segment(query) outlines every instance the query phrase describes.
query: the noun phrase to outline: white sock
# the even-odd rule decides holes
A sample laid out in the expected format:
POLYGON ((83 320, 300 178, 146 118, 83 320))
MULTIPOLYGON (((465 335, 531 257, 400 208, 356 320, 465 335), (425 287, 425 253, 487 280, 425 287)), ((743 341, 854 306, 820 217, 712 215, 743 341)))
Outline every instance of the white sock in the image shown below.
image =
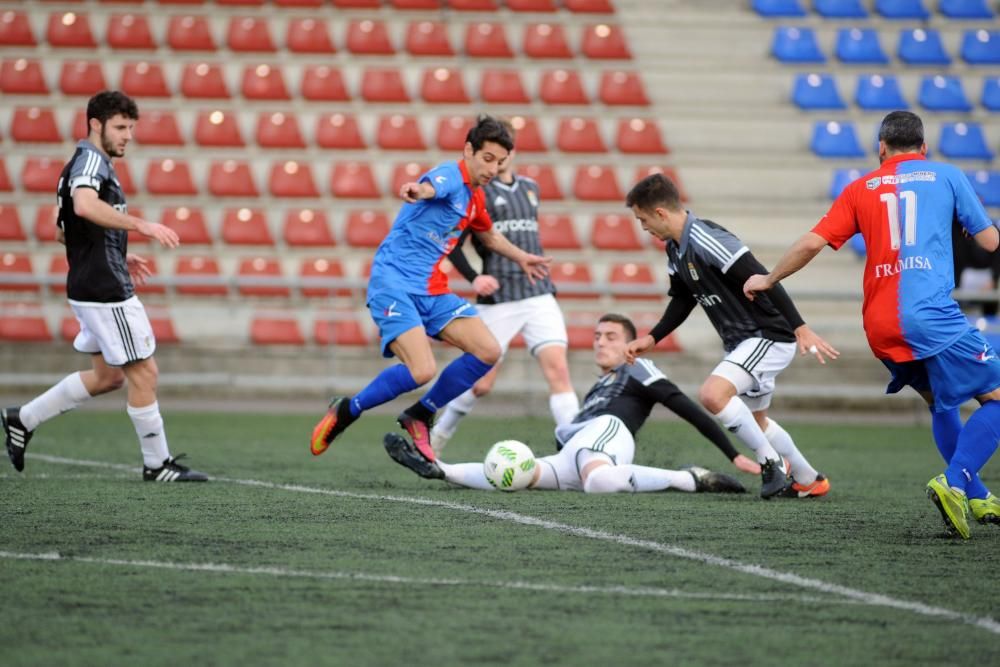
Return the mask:
POLYGON ((602 465, 591 471, 583 485, 584 493, 603 493, 634 492, 634 488, 631 482, 632 474, 626 466, 602 465))
POLYGON ((749 448, 755 452, 758 463, 764 463, 767 459, 776 460, 780 458, 757 423, 751 411, 740 398, 733 396, 724 409, 714 416, 732 433, 742 440, 749 448))
POLYGON ((477 400, 472 390, 470 389, 448 403, 445 409, 436 417, 433 432, 447 439, 453 436, 457 428, 458 424, 471 410, 477 400))
POLYGON ((20 408, 19 417, 27 430, 32 431, 46 421, 62 413, 72 410, 91 397, 90 396, 78 371, 65 377, 58 383, 31 401, 20 408))
POLYGON ((576 393, 571 391, 557 394, 551 394, 549 398, 549 407, 557 426, 561 426, 570 423, 579 411, 579 401, 576 393))
POLYGON ((687 472, 629 464, 617 467, 630 471, 633 487, 636 492, 653 492, 671 489, 687 492, 696 492, 696 483, 693 475, 687 472))
POLYGON ((134 425, 140 443, 145 467, 157 469, 163 466, 163 462, 170 457, 162 419, 158 407, 158 401, 147 406, 141 407, 127 406, 127 412, 134 425))
POLYGON ((446 481, 469 488, 484 490, 494 490, 494 488, 487 479, 484 471, 482 463, 468 463, 448 464, 438 460, 438 465, 444 473, 446 481))
POLYGON ((768 428, 763 432, 775 450, 789 462, 791 473, 797 483, 808 485, 814 482, 818 474, 797 448, 789 434, 775 421, 769 418, 768 428))

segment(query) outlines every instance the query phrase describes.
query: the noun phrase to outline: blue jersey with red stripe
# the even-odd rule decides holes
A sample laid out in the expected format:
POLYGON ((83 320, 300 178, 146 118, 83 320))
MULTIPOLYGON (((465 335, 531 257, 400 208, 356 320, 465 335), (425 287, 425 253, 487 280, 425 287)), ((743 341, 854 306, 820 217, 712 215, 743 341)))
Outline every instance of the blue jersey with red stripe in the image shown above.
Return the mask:
POLYGON ((877 357, 902 362, 934 356, 968 332, 969 325, 951 294, 954 288, 954 274, 951 233, 953 220, 957 219, 970 234, 974 235, 993 224, 964 174, 955 166, 929 161, 914 152, 887 158, 878 169, 851 183, 836 200, 827 214, 812 230, 837 250, 859 230, 866 241, 867 257, 863 281, 864 298, 863 313, 864 326, 870 346, 877 357))
POLYGON ((403 205, 390 232, 378 247, 373 261, 369 290, 385 287, 400 289, 412 294, 434 295, 449 293, 447 276, 441 269, 441 264, 457 243, 466 226, 478 231, 489 231, 493 226, 486 209, 483 191, 470 185, 468 172, 464 161, 443 163, 421 176, 420 183, 429 182, 436 192, 433 198, 403 205))

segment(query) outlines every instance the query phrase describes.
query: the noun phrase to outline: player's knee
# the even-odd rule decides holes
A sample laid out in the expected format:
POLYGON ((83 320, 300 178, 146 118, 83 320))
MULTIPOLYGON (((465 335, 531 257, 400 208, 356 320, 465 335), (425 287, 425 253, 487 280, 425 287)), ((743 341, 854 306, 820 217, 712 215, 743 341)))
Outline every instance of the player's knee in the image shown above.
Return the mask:
POLYGON ((432 359, 431 361, 417 364, 410 368, 410 371, 414 381, 420 386, 426 384, 432 380, 436 373, 436 366, 432 359))
POLYGON ((634 490, 631 484, 628 471, 612 465, 602 465, 590 471, 583 481, 583 489, 585 493, 607 493, 630 492, 634 490))
POLYGON ((117 368, 110 368, 102 372, 96 374, 97 384, 94 394, 97 395, 106 393, 120 389, 125 383, 125 375, 123 371, 117 368))
POLYGON ((723 410, 728 402, 729 398, 720 394, 711 387, 703 384, 699 391, 699 401, 704 408, 713 414, 717 414, 723 410))
POLYGON ((500 360, 502 354, 500 346, 495 341, 491 344, 486 344, 474 354, 482 362, 491 366, 496 365, 500 360))
POLYGON ((487 381, 481 380, 472 387, 473 394, 477 399, 486 396, 492 389, 492 381, 487 381))

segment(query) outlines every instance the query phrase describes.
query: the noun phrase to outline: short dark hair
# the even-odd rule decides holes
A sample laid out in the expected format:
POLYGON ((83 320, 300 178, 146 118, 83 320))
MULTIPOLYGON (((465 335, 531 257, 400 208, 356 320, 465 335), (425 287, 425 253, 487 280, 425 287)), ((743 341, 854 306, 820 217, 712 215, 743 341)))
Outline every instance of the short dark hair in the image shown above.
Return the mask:
POLYGON ((598 324, 606 322, 616 323, 621 325, 625 331, 627 340, 630 341, 635 340, 637 336, 637 331, 635 326, 631 319, 623 315, 615 313, 608 313, 599 317, 598 324))
POLYGON ((105 90, 91 97, 87 105, 87 123, 93 118, 100 121, 102 125, 114 116, 120 114, 128 119, 139 120, 139 113, 137 105, 133 99, 120 91, 111 91, 105 90))
POLYGON ((514 141, 500 120, 488 115, 482 115, 478 117, 476 125, 471 128, 467 134, 466 141, 471 144, 474 153, 480 151, 486 141, 494 142, 509 151, 514 149, 514 141))
POLYGON ((636 205, 639 209, 649 211, 661 207, 676 211, 681 209, 681 200, 679 192, 675 184, 668 178, 661 173, 655 173, 648 176, 639 181, 629 192, 626 198, 626 205, 629 209, 636 205))
POLYGON ((919 116, 912 112, 899 110, 889 113, 883 120, 880 127, 878 136, 879 140, 885 143, 887 148, 893 150, 919 150, 924 143, 924 130, 922 121, 919 116))
POLYGON ((500 120, 501 125, 505 128, 512 140, 516 145, 516 130, 511 120, 505 118, 500 120))

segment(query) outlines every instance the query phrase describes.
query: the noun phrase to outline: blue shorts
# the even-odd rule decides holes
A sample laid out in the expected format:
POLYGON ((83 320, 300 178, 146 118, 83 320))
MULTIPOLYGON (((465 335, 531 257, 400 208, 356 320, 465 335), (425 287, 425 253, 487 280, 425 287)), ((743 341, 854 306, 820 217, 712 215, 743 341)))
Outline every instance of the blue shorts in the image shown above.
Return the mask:
POLYGON ((978 330, 970 328, 968 332, 939 354, 924 359, 901 363, 883 359, 883 363, 893 375, 885 393, 897 393, 905 386, 910 386, 918 391, 931 392, 934 397, 934 411, 941 412, 956 408, 973 397, 988 393, 1000 387, 1000 358, 978 330))
POLYGON ((390 358, 395 355, 389 350, 389 345, 403 333, 417 326, 422 326, 428 335, 437 338, 439 333, 454 319, 462 317, 476 317, 478 313, 472 304, 452 293, 440 295, 428 295, 410 294, 403 290, 379 289, 369 292, 367 304, 375 323, 378 327, 381 340, 381 349, 383 357, 390 358))

